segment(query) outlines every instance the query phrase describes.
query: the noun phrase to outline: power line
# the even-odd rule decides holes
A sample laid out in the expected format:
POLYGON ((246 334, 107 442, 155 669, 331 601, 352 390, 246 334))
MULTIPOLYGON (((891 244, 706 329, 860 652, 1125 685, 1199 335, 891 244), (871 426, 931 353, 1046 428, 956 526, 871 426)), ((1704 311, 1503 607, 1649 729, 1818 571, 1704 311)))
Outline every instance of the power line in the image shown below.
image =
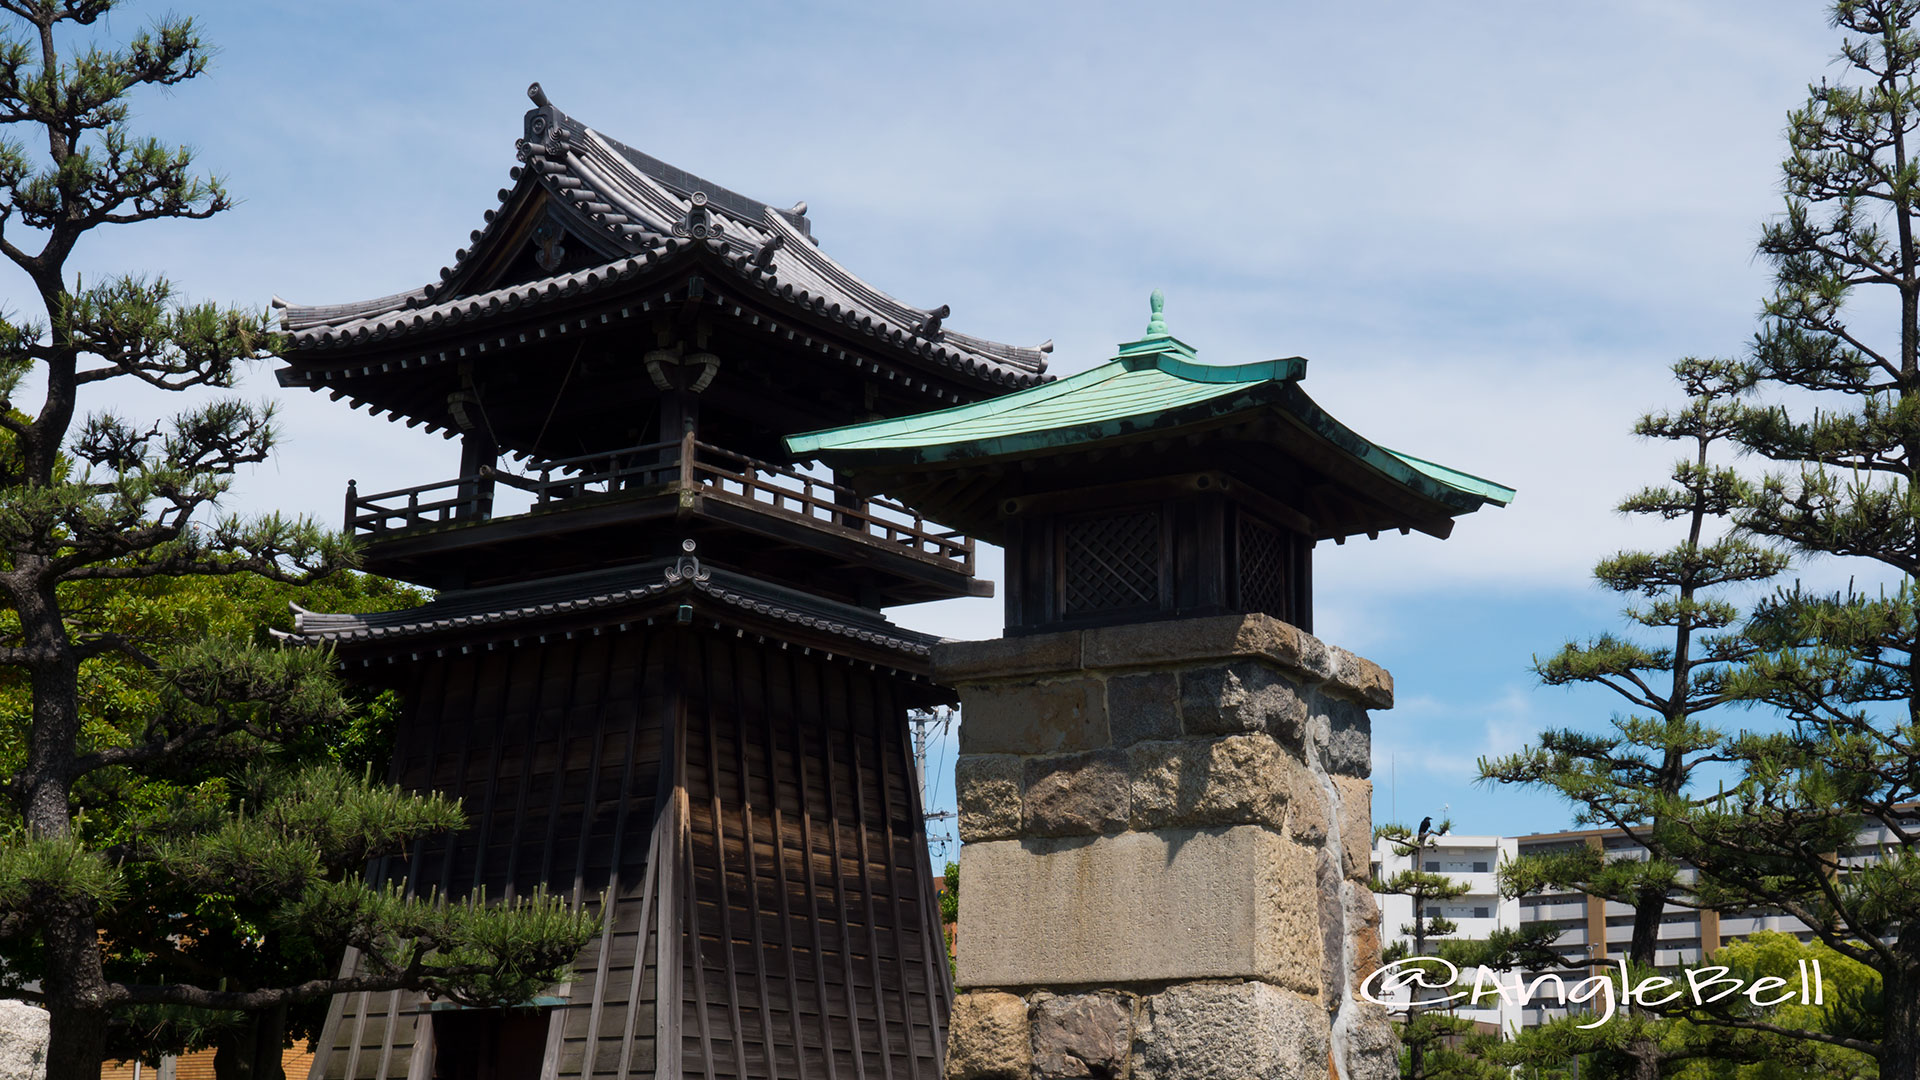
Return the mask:
POLYGON ((955 709, 943 708, 911 711, 908 716, 913 732, 913 749, 921 805, 927 825, 927 838, 930 856, 937 864, 950 858, 954 841, 944 824, 957 816, 953 810, 932 811, 927 766, 931 742, 937 739, 942 743, 941 760, 936 762, 935 777, 943 775, 945 741, 948 737, 957 714, 955 709))

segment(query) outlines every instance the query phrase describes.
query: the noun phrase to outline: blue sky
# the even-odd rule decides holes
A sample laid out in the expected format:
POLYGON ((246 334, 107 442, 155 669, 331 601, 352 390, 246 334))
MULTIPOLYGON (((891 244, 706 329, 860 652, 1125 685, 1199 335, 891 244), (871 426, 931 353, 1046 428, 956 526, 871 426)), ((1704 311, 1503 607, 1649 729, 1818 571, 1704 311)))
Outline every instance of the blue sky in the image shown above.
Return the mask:
MULTIPOLYGON (((1312 360, 1306 387, 1329 411, 1374 440, 1518 487, 1515 505, 1463 518, 1451 540, 1396 535, 1318 551, 1318 634, 1384 664, 1396 675, 1400 707, 1376 717, 1377 816, 1412 820, 1448 805, 1462 832, 1562 828, 1569 813, 1550 798, 1472 786, 1474 757, 1516 748, 1543 725, 1603 725, 1614 706, 1603 697, 1535 687, 1529 656, 1613 625, 1616 603, 1589 585, 1591 563, 1624 546, 1662 546, 1672 535, 1611 513, 1620 495, 1657 478, 1669 455, 1626 434, 1637 413, 1671 402, 1666 366, 1683 354, 1737 354, 1751 334, 1767 275, 1751 254, 1760 223, 1776 210, 1784 114, 1830 66, 1836 43, 1817 2, 1399 3, 1358 8, 1318 3, 571 3, 247 3, 183 4, 222 51, 205 79, 137 101, 140 128, 191 145, 245 202, 219 220, 135 228, 80 249, 83 272, 165 271, 195 296, 263 306, 272 295, 318 304, 385 294, 433 280, 507 182, 529 81, 582 121, 666 160, 777 206, 805 199, 824 248, 908 303, 952 306, 952 327, 1017 344, 1054 339, 1056 373, 1089 368, 1143 329, 1149 290, 1165 290, 1170 328, 1213 362, 1301 354, 1312 360)), ((231 506, 337 517, 346 478, 379 490, 451 475, 458 449, 307 394, 281 398, 284 439, 277 460, 241 478, 231 506)), ((998 632, 997 601, 896 610, 906 624, 962 638, 998 632)), ((133 5, 100 31, 122 37, 162 8, 133 5)), ((25 281, 2 278, 0 301, 19 309, 25 281)), ((244 393, 280 397, 264 367, 244 393)), ((1851 572, 1835 563, 1807 569, 1823 583, 1851 572)), ((128 410, 178 407, 129 394, 128 410)))

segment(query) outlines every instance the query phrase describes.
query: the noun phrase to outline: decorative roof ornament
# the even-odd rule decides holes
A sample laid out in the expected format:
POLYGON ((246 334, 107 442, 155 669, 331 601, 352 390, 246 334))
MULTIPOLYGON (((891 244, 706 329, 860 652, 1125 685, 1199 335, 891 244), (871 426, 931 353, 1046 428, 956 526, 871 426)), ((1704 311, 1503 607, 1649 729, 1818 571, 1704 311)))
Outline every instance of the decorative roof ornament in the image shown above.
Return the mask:
POLYGON ((1164 318, 1165 297, 1162 290, 1155 288, 1150 295, 1150 320, 1145 333, 1145 338, 1170 337, 1164 318))
POLYGON ((708 208, 709 197, 705 191, 694 191, 689 198, 690 205, 687 213, 672 229, 674 235, 683 238, 702 239, 721 236, 725 231, 725 227, 708 208))
POLYGON ((566 253, 566 248, 561 242, 565 235, 564 227, 550 215, 534 228, 532 239, 535 246, 535 265, 551 275, 559 271, 566 253))
POLYGON ((920 334, 931 337, 940 334, 944 319, 952 314, 950 305, 943 304, 929 312, 927 318, 918 329, 920 334))
POLYGON ((1118 349, 1118 358, 1151 355, 1164 355, 1186 361, 1197 360, 1197 351, 1191 346, 1170 335, 1164 316, 1165 301, 1164 292, 1155 288, 1150 295, 1150 320, 1143 338, 1132 342, 1122 343, 1118 349))
POLYGON ((785 243, 785 234, 780 232, 774 232, 761 245, 754 255, 752 260, 754 265, 763 268, 771 266, 774 255, 785 243))
POLYGON ((701 565, 694 553, 698 545, 692 538, 683 539, 681 546, 684 554, 679 558, 675 565, 666 569, 664 575, 665 581, 670 585, 675 585, 685 582, 707 582, 712 574, 701 565))
POLYGON ((527 144, 534 146, 545 146, 549 132, 554 128, 555 117, 553 108, 539 83, 534 81, 528 88, 527 93, 536 108, 529 111, 524 124, 524 136, 520 150, 520 160, 527 160, 527 144))

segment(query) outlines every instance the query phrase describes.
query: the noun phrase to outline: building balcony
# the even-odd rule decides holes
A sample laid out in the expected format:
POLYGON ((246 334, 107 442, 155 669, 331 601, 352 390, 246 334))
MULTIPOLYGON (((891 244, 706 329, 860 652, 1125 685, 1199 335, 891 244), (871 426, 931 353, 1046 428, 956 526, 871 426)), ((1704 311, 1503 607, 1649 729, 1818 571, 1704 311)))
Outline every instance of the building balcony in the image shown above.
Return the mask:
POLYGON ((696 540, 702 559, 872 607, 992 593, 991 583, 975 579, 975 542, 891 499, 867 496, 801 469, 758 460, 687 437, 570 458, 532 461, 517 471, 484 466, 474 475, 364 495, 350 481, 345 498, 345 530, 360 542, 366 569, 434 588, 476 587, 569 569, 588 570, 677 554, 683 540, 696 540))

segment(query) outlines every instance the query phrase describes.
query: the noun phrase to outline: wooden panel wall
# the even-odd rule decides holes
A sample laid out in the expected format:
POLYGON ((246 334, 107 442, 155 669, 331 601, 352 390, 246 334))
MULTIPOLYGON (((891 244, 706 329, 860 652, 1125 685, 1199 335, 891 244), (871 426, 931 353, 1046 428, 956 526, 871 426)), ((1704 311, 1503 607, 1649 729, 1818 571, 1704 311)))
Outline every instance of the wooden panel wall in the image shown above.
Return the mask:
MULTIPOLYGON (((405 859, 390 859, 375 875, 403 882, 411 893, 460 897, 482 888, 489 898, 513 897, 543 886, 602 916, 603 933, 578 956, 568 1004, 556 1010, 560 1075, 650 1075, 654 1065, 654 927, 658 904, 650 860, 664 748, 674 701, 671 642, 641 634, 605 634, 517 649, 422 661, 417 666, 396 750, 393 776, 410 790, 436 789, 461 796, 470 826, 457 834, 421 842, 405 859)), ((406 1077, 424 1026, 418 994, 344 994, 335 1001, 312 1076, 356 1080, 406 1077)))
MULTIPOLYGON (((425 842, 375 872, 420 894, 514 896, 544 886, 599 915, 604 933, 579 954, 565 1003, 553 1008, 543 1080, 649 1077, 937 1080, 951 995, 901 701, 884 673, 718 633, 663 627, 417 663, 393 771, 404 786, 460 794, 471 823, 462 833, 425 842)), ((372 1080, 431 1075, 431 1014, 415 994, 379 993, 336 998, 310 1075, 316 1080, 372 1080)))
POLYGON ((681 1020, 682 1076, 747 1080, 784 1078, 938 1080, 951 991, 934 899, 904 714, 887 678, 844 663, 825 663, 728 639, 706 638, 685 670, 690 704, 685 772, 689 811, 688 862, 679 884, 686 909, 681 1020))

